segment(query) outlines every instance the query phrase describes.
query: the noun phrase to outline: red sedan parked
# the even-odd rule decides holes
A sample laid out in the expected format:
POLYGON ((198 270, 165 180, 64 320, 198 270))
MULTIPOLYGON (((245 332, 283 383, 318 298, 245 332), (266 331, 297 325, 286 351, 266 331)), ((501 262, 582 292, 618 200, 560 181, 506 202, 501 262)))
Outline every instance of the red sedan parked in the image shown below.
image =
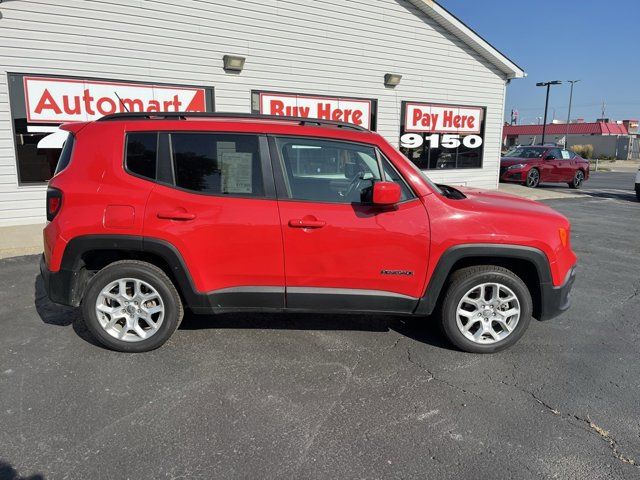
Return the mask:
POLYGON ((517 182, 533 188, 544 182, 565 182, 572 188, 576 189, 581 187, 584 180, 589 178, 590 169, 589 162, 573 152, 555 147, 543 146, 518 146, 509 151, 501 158, 500 175, 500 180, 504 182, 517 182))

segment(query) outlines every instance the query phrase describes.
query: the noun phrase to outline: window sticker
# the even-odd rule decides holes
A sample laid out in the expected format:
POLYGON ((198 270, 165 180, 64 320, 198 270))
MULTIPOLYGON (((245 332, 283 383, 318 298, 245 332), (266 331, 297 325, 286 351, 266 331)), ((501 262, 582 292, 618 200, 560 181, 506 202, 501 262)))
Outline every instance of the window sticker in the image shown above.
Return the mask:
POLYGON ((219 161, 221 173, 221 179, 222 191, 225 193, 252 193, 252 153, 224 151, 219 154, 219 161))

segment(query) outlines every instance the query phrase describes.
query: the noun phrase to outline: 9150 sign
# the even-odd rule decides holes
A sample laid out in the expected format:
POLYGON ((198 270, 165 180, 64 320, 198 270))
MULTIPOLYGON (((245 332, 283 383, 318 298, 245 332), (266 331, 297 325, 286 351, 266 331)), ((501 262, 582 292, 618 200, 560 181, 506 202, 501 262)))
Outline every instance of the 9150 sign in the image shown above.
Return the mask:
POLYGON ((481 146, 483 142, 482 137, 474 134, 462 136, 458 134, 441 134, 436 133, 426 136, 416 133, 407 133, 402 135, 400 139, 401 143, 401 147, 412 149, 421 148, 424 142, 429 142, 429 148, 439 148, 456 149, 462 145, 468 148, 476 148, 481 146))

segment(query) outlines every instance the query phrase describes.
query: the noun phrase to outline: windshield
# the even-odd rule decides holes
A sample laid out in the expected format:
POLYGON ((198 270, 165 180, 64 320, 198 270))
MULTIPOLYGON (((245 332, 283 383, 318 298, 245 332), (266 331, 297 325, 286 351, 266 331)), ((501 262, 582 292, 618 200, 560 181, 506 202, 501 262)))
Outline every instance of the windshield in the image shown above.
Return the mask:
POLYGON ((399 150, 393 147, 396 151, 406 159, 407 159, 407 162, 411 167, 424 181, 431 189, 438 193, 443 194, 443 192, 441 188, 430 180, 423 170, 420 169, 409 159, 399 150))
POLYGON ((505 157, 524 158, 542 158, 545 149, 538 147, 517 147, 510 150, 504 155, 505 157))

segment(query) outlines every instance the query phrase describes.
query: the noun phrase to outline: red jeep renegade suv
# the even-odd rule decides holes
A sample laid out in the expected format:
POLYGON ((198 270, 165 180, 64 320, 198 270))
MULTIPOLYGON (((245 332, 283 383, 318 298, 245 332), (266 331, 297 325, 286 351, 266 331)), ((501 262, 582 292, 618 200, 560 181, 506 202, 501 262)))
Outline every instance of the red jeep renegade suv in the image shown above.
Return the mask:
POLYGON ((571 248, 568 219, 545 205, 493 192, 436 185, 378 134, 351 125, 335 122, 227 114, 123 114, 109 115, 93 122, 63 125, 69 135, 47 193, 47 216, 41 272, 49 296, 54 302, 81 307, 87 327, 105 346, 121 351, 141 353, 164 344, 181 322, 184 306, 197 313, 276 311, 402 314, 425 317, 437 312, 446 336, 458 347, 469 352, 494 352, 514 344, 524 333, 532 316, 547 320, 568 308, 576 258, 571 248))

